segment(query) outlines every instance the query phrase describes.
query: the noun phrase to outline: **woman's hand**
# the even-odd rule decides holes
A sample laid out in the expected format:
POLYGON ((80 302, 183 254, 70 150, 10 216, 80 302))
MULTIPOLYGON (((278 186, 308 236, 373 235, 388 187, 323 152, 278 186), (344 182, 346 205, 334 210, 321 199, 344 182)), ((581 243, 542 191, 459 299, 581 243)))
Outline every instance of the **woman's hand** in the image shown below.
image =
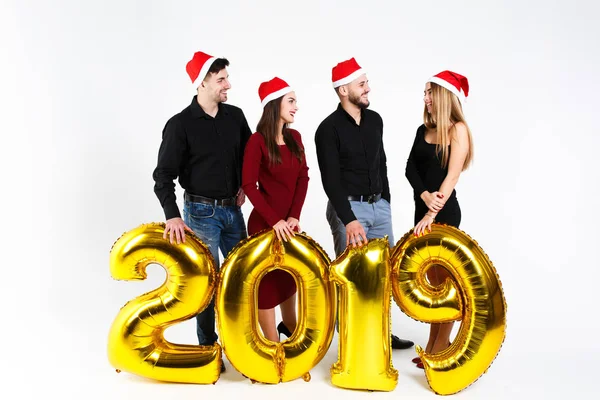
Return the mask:
POLYGON ((431 231, 431 225, 434 221, 434 217, 430 213, 426 213, 424 217, 417 224, 414 228, 413 232, 416 238, 417 237, 418 237, 425 233, 426 228, 430 233, 431 231))
POLYGON ((289 217, 286 222, 288 226, 291 230, 293 232, 295 231, 300 232, 299 220, 295 218, 291 217, 289 217))
POLYGON ((421 198, 429 209, 433 212, 438 213, 443 207, 445 203, 444 197, 443 193, 437 191, 432 193, 426 191, 421 194, 421 198))
POLYGON ((286 221, 283 220, 279 220, 273 227, 279 240, 282 241, 280 240, 286 241, 293 236, 295 236, 293 231, 291 230, 286 221))

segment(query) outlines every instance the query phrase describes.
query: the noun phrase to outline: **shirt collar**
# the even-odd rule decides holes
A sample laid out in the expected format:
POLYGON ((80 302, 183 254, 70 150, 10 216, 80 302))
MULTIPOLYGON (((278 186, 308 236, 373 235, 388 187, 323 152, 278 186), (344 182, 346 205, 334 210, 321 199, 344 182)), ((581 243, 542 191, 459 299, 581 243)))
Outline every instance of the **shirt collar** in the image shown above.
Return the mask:
MULTIPOLYGON (((339 103, 336 111, 341 115, 342 115, 350 121, 356 126, 356 122, 354 118, 342 107, 341 103, 339 103)), ((365 116, 364 109, 360 108, 361 114, 361 124, 364 119, 365 116)))
MULTIPOLYGON (((190 107, 193 117, 198 118, 212 119, 212 117, 205 112, 200 105, 197 100, 197 95, 195 95, 192 100, 190 107)), ((215 117, 215 119, 220 117, 222 115, 228 115, 229 113, 226 107, 224 107, 222 103, 218 103, 218 111, 215 117)))

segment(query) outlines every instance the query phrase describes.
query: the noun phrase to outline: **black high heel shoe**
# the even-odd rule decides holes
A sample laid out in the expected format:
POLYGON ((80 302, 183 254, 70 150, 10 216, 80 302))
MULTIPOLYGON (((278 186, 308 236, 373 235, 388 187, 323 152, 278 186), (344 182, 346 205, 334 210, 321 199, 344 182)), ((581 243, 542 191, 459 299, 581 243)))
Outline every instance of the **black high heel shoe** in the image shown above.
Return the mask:
POLYGON ((283 334, 284 335, 288 338, 291 337, 292 333, 283 322, 278 323, 277 330, 279 334, 279 338, 281 339, 281 335, 283 334))

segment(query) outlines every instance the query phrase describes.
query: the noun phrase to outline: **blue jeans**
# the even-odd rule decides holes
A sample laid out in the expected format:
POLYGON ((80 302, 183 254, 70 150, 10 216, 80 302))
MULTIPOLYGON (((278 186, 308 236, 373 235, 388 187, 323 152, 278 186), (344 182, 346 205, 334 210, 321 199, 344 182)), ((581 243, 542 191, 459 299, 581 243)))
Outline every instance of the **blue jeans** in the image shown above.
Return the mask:
MULTIPOLYGON (((395 246, 392 224, 391 207, 389 201, 382 199, 375 203, 355 201, 349 201, 353 213, 364 229, 368 239, 382 238, 387 234, 390 247, 395 246)), ((346 229, 344 224, 337 215, 331 203, 328 200, 326 211, 326 217, 330 227, 333 236, 336 258, 344 251, 347 245, 346 240, 346 229)), ((336 329, 339 333, 339 320, 336 316, 336 329)))
MULTIPOLYGON (((218 273, 220 268, 219 248, 225 258, 229 252, 238 242, 247 237, 245 222, 240 207, 236 206, 217 206, 185 201, 184 206, 184 221, 208 247, 215 260, 215 266, 218 273)), ((215 331, 215 310, 213 298, 205 310, 197 315, 197 334, 200 345, 211 345, 217 341, 218 337, 215 331)))
MULTIPOLYGON (((357 219, 363 227, 367 236, 367 239, 382 238, 387 235, 391 248, 395 245, 392 225, 391 206, 387 200, 382 199, 377 202, 369 204, 369 202, 349 201, 352 210, 357 219)), ((334 243, 334 249, 337 257, 344 251, 347 245, 346 240, 346 230, 345 226, 338 216, 330 202, 327 202, 326 217, 332 232, 334 243)))

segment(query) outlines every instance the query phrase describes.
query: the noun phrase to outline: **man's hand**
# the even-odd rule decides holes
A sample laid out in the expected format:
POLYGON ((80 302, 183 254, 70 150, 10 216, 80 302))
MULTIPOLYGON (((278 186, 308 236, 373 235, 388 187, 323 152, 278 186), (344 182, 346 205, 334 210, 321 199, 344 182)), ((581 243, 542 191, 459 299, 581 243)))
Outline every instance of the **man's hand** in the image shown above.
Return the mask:
POLYGON ((365 233, 364 229, 358 220, 354 220, 346 225, 346 241, 347 245, 352 244, 353 247, 360 247, 367 243, 366 233, 365 233))
POLYGON ((237 194, 236 204, 241 207, 244 203, 246 198, 245 194, 242 188, 240 188, 237 194))
POLYGON ((186 230, 193 233, 192 229, 188 227, 180 217, 176 217, 167 220, 163 236, 163 239, 167 239, 167 235, 169 235, 170 244, 174 244, 174 237, 175 237, 177 244, 185 243, 185 232, 186 230))

